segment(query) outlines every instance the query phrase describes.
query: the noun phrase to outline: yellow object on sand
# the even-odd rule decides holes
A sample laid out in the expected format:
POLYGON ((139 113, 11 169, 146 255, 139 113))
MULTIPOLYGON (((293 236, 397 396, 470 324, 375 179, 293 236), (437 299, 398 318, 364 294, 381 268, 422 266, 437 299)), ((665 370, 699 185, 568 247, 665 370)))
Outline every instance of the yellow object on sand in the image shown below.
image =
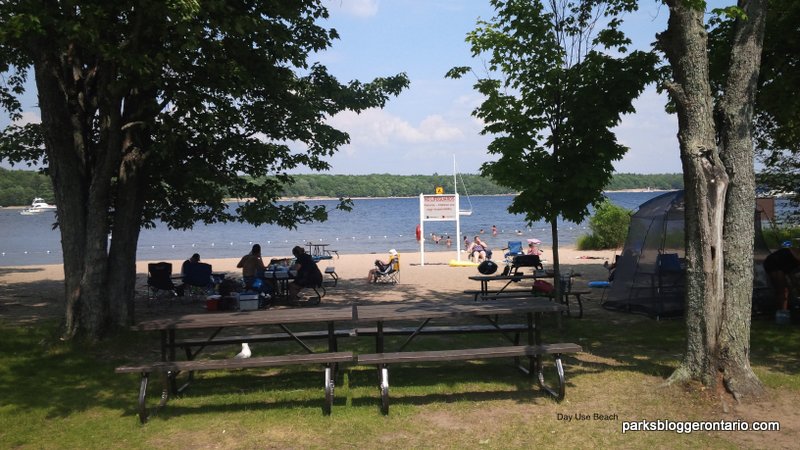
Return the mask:
POLYGON ((479 265, 479 263, 473 262, 468 260, 462 261, 454 260, 450 260, 449 262, 449 266, 454 267, 475 267, 479 265))

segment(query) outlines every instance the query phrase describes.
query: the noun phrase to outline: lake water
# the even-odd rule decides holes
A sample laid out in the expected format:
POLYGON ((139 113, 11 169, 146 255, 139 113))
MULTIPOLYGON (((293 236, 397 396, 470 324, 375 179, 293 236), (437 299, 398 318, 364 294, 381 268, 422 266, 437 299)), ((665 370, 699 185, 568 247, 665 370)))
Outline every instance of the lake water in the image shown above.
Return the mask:
MULTIPOLYGON (((200 225, 189 231, 169 230, 159 223, 155 229, 141 231, 136 258, 143 261, 182 260, 197 252, 205 259, 238 257, 248 253, 253 243, 261 243, 263 255, 267 257, 291 255, 291 247, 311 241, 327 243, 341 254, 354 253, 386 253, 391 247, 403 252, 418 251, 419 247, 415 237, 415 229, 419 221, 419 198, 392 198, 388 199, 355 199, 352 212, 331 211, 328 222, 301 225, 295 230, 288 230, 275 226, 255 226, 237 223, 200 225)), ((51 211, 32 216, 19 215, 20 209, 0 209, 0 266, 51 264, 62 264, 62 256, 59 231, 51 229, 56 216, 51 211)), ((549 247, 552 241, 549 224, 538 222, 528 227, 522 216, 509 214, 507 210, 514 196, 472 196, 473 215, 461 217, 461 233, 471 238, 484 229, 484 239, 493 248, 505 247, 509 240, 541 239, 544 247, 549 247), (499 230, 496 237, 491 234, 492 224, 499 230)), ((615 192, 606 194, 612 202, 628 209, 634 209, 660 192, 615 192)), ((559 224, 560 244, 573 244, 579 235, 589 234, 588 223, 578 224, 566 222, 559 224)), ((425 222, 425 234, 451 235, 454 249, 456 244, 455 222, 425 222)), ((439 246, 426 242, 426 251, 447 251, 443 238, 439 246)), ((333 200, 308 201, 333 208, 337 202, 333 200)), ((462 209, 467 202, 466 197, 462 197, 462 209)))

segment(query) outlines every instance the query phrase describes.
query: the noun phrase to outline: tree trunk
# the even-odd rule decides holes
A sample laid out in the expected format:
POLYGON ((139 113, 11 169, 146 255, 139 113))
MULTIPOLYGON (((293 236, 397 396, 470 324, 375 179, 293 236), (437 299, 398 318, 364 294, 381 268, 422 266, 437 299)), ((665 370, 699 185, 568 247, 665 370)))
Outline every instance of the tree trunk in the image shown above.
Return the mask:
MULTIPOLYGON (((748 124, 752 116, 752 95, 749 101, 742 95, 729 97, 740 109, 727 108, 732 128, 722 123, 720 136, 733 132, 739 149, 732 152, 727 146, 732 143, 724 139, 718 149, 712 96, 709 82, 706 33, 703 23, 703 12, 686 5, 683 0, 668 0, 670 15, 668 29, 658 39, 672 67, 674 80, 666 85, 676 104, 679 122, 679 137, 686 193, 686 230, 687 286, 686 298, 687 350, 680 367, 670 376, 670 381, 697 380, 714 389, 727 389, 736 396, 754 393, 759 384, 749 365, 749 318, 752 281, 752 214, 754 203, 752 151, 748 124), (750 148, 749 161, 743 148, 745 141, 750 148), (726 155, 727 165, 723 163, 722 152, 726 155), (746 225, 740 214, 747 215, 746 225)), ((738 34, 743 43, 755 38, 752 31, 738 34)), ((757 61, 754 76, 752 71, 738 75, 757 81, 757 61)), ((731 59, 753 57, 743 54, 731 59)), ((740 60, 739 67, 748 66, 740 60)))
POLYGON ((559 243, 558 236, 558 232, 557 217, 551 221, 551 233, 553 244, 553 256, 554 278, 554 295, 556 299, 560 299, 561 294, 560 271, 560 265, 558 247, 559 243))
POLYGON ((752 121, 763 40, 766 6, 763 0, 751 1, 742 4, 748 19, 737 21, 725 94, 719 105, 717 114, 720 131, 721 155, 730 179, 730 183, 727 197, 724 230, 725 266, 725 296, 722 326, 720 337, 720 353, 727 356, 720 361, 720 369, 726 387, 737 399, 741 396, 757 396, 763 393, 763 386, 753 372, 749 362, 753 276, 753 268, 754 216, 755 194, 754 167, 754 155, 752 135, 752 121))
POLYGON ((671 377, 671 381, 695 379, 710 387, 717 387, 718 338, 722 316, 723 292, 723 218, 728 179, 716 147, 716 135, 713 117, 713 100, 710 89, 707 50, 707 37, 703 22, 703 12, 684 5, 681 0, 667 1, 670 9, 669 28, 658 38, 672 66, 674 82, 667 85, 676 104, 679 123, 679 142, 684 173, 686 230, 686 300, 687 350, 681 365, 671 377))

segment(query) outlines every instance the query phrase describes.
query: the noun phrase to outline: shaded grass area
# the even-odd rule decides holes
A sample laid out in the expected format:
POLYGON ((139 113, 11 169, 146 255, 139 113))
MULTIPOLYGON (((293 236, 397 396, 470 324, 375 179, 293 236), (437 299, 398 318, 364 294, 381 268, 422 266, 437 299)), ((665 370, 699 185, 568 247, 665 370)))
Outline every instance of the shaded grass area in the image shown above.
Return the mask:
MULTIPOLYGON (((574 342, 583 346, 584 353, 566 358, 567 399, 557 404, 537 388, 533 380, 521 374, 509 361, 497 360, 400 366, 391 368, 391 405, 388 417, 379 414, 378 373, 373 367, 345 366, 336 381, 336 399, 331 417, 322 416, 323 372, 315 366, 202 373, 184 396, 174 399, 144 427, 139 424, 135 413, 139 376, 113 374, 113 368, 127 362, 159 360, 157 333, 124 333, 99 345, 58 340, 55 322, 26 327, 0 323, 0 448, 129 448, 378 447, 401 446, 405 448, 529 448, 535 445, 571 447, 686 447, 731 448, 743 445, 736 435, 721 433, 621 433, 622 420, 706 420, 727 417, 702 391, 661 385, 678 364, 684 345, 684 327, 681 321, 656 322, 643 318, 595 311, 585 320, 563 320, 562 328, 547 322, 542 332, 548 342, 574 342)), ((800 398, 800 333, 797 326, 777 327, 767 320, 753 322, 752 365, 771 392, 800 398)), ((417 350, 502 345, 504 340, 496 335, 422 337, 411 345, 417 350)), ((300 350, 292 342, 253 345, 258 356, 300 350)), ((340 349, 364 353, 374 351, 374 342, 367 338, 340 340, 340 349)), ((239 350, 233 346, 210 349, 203 357, 230 357, 239 350)), ((149 393, 150 406, 155 405, 160 391, 154 382, 149 393)), ((402 339, 392 338, 386 348, 399 345, 402 339)), ((765 435, 762 447, 770 447, 770 436, 765 435)))

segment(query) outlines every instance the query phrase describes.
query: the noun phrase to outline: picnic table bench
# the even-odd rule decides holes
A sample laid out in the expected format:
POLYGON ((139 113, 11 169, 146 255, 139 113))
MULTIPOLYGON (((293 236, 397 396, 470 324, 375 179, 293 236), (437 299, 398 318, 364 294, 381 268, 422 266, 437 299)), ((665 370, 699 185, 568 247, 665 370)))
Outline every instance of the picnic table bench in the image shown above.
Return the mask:
POLYGON ((162 385, 161 399, 154 413, 167 404, 171 392, 169 379, 171 374, 187 371, 192 372, 210 370, 227 370, 271 367, 293 365, 324 364, 324 381, 325 401, 323 407, 323 414, 330 415, 332 407, 334 394, 334 378, 332 374, 333 365, 339 363, 349 363, 354 361, 354 356, 352 352, 331 352, 329 353, 320 353, 256 357, 244 359, 196 360, 180 361, 163 361, 145 364, 122 366, 115 369, 115 373, 139 373, 141 377, 138 399, 138 415, 141 423, 145 424, 151 415, 146 405, 147 391, 150 374, 156 372, 161 375, 162 385))
MULTIPOLYGON (((544 313, 557 313, 565 310, 565 306, 542 299, 518 300, 499 300, 494 302, 408 305, 404 303, 358 306, 356 319, 359 325, 356 329, 357 335, 374 335, 376 339, 376 352, 356 355, 358 364, 377 365, 380 380, 381 412, 388 415, 389 403, 389 364, 416 362, 467 360, 512 357, 519 368, 529 375, 536 374, 541 388, 560 402, 565 396, 565 382, 561 354, 582 351, 579 345, 567 343, 542 345, 540 320, 544 313), (526 319, 524 329, 527 333, 527 345, 430 351, 403 351, 415 337, 429 330, 428 334, 500 331, 504 328, 498 321, 499 316, 525 315, 526 319), (385 321, 422 320, 397 351, 385 352, 385 336, 392 334, 407 334, 408 328, 384 327, 385 321), (455 326, 435 327, 427 325, 433 320, 460 318, 480 317, 490 321, 490 327, 478 328, 455 326), (559 386, 553 390, 545 383, 541 355, 555 354, 559 386), (529 370, 521 366, 518 360, 526 356, 530 362, 529 370), (377 322, 376 328, 360 326, 365 323, 377 322)), ((507 329, 520 329, 520 324, 510 324, 507 329)), ((519 344, 517 337, 515 344, 519 344)))

